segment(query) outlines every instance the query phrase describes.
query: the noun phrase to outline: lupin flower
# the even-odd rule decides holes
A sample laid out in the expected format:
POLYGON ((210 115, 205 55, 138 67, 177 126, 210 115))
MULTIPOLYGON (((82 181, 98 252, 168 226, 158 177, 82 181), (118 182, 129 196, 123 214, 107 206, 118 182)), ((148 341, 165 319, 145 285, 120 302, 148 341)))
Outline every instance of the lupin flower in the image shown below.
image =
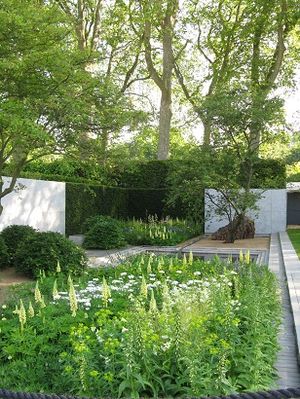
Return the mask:
POLYGON ((68 276, 67 282, 70 287, 71 283, 72 285, 73 283, 70 273, 68 276))
POLYGON ((244 259, 243 251, 241 250, 240 249, 239 259, 240 263, 243 263, 244 259))
POLYGON ((188 264, 191 265, 192 265, 193 261, 193 253, 191 250, 189 254, 188 264))
POLYGON ((73 282, 70 276, 69 276, 68 280, 69 284, 69 297, 70 307, 72 314, 73 317, 77 316, 76 315, 77 309, 78 311, 78 306, 77 301, 75 289, 73 283, 73 282))
POLYGON ((28 316, 31 318, 35 316, 34 308, 33 307, 31 301, 29 303, 28 312, 28 316))
POLYGON ((186 256, 184 253, 182 262, 183 266, 186 266, 187 265, 187 261, 186 256))
POLYGON ((150 256, 148 261, 147 268, 147 274, 150 274, 152 271, 151 265, 152 261, 152 259, 150 256))
POLYGON ((103 278, 102 291, 102 297, 105 307, 107 307, 109 298, 111 297, 111 292, 106 280, 104 276, 103 278))
POLYGON ((244 258, 245 259, 245 263, 248 264, 250 264, 251 259, 250 255, 250 251, 248 249, 247 251, 244 258))
POLYGON ((60 297, 60 296, 58 292, 57 285, 57 281, 56 278, 53 284, 52 295, 52 296, 54 300, 59 299, 60 297))
POLYGON ((166 282, 165 281, 162 292, 163 304, 163 310, 167 312, 170 307, 171 301, 170 295, 169 288, 166 282))
POLYGON ((41 303, 42 299, 42 297, 39 287, 38 282, 37 280, 35 288, 34 293, 35 302, 37 303, 41 303))
POLYGON ((140 292, 141 296, 145 297, 146 299, 148 295, 148 290, 145 278, 143 275, 140 289, 140 292))
POLYGON ((149 310, 152 314, 153 313, 157 311, 157 305, 153 290, 151 290, 151 297, 149 306, 149 310))
POLYGON ((26 323, 26 312, 22 299, 20 299, 20 306, 18 314, 19 318, 20 325, 21 327, 21 331, 23 331, 25 323, 26 323))
POLYGON ((61 269, 60 262, 61 261, 57 260, 56 272, 59 273, 61 272, 61 269))

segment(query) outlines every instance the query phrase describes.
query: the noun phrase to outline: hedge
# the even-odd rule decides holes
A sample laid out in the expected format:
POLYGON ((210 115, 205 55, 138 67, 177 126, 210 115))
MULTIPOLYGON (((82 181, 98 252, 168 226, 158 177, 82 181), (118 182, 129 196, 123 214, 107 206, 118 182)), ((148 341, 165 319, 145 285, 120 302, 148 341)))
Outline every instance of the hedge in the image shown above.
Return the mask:
POLYGON ((90 185, 66 183, 66 235, 82 233, 82 227, 84 222, 88 217, 100 214, 111 216, 117 218, 126 219, 135 217, 144 219, 148 215, 152 215, 156 214, 160 218, 168 215, 172 216, 185 217, 183 210, 179 205, 176 209, 169 209, 165 203, 168 191, 167 189, 137 189, 114 187, 107 187, 90 185))

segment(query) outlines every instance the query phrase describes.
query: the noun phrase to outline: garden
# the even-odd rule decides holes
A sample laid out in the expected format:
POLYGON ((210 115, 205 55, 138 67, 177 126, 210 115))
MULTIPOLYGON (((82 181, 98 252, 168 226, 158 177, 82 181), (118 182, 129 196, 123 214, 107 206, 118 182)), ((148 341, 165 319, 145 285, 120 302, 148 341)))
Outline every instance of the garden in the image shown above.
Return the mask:
POLYGON ((80 265, 75 276, 57 261, 54 270, 39 270, 37 281, 17 286, 11 291, 10 298, 1 308, 0 357, 0 377, 2 385, 12 390, 106 397, 156 397, 218 395, 247 390, 256 390, 270 388, 276 379, 274 364, 278 348, 277 338, 281 315, 276 278, 266 267, 251 262, 249 253, 241 253, 239 262, 233 263, 230 258, 224 263, 217 258, 207 262, 194 258, 192 252, 187 256, 158 256, 153 253, 146 253, 127 260, 117 267, 82 270, 80 265))
MULTIPOLYGON (((300 18, 298 0, 183 0, 122 1, 100 0, 0 0, 0 275, 5 269, 15 271, 28 280, 9 289, 0 287, 0 388, 16 391, 102 397, 185 397, 219 395, 273 388, 277 380, 275 364, 279 347, 277 338, 281 321, 281 308, 276 277, 266 266, 252 261, 250 252, 241 252, 238 260, 232 258, 203 260, 194 253, 181 254, 183 243, 201 235, 210 216, 203 203, 209 188, 219 193, 211 198, 217 218, 227 223, 221 239, 229 244, 239 238, 254 237, 256 225, 248 216, 258 213, 259 190, 285 189, 287 181, 298 181, 300 174, 300 141, 295 110, 289 102, 299 80, 300 18), (109 253, 130 246, 144 246, 139 255, 125 258, 116 266, 92 268, 87 250, 100 249, 109 253), (32 182, 34 196, 28 192, 20 177, 62 183, 32 182), (66 237, 80 235, 84 237, 82 246, 78 246, 66 237), (167 254, 168 246, 177 246, 178 255, 167 254), (158 253, 158 246, 164 247, 164 256, 158 253), (14 200, 21 204, 16 212, 14 200)), ((290 232, 292 241, 299 241, 299 232, 290 232)))

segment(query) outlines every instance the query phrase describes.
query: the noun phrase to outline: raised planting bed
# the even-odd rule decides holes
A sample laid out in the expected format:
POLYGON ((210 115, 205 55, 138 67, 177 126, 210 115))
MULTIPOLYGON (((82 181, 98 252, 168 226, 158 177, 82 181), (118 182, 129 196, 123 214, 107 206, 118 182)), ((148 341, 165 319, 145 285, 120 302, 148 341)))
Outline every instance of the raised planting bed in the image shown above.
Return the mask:
POLYGON ((189 254, 181 258, 165 255, 143 254, 127 260, 117 267, 91 270, 81 277, 73 280, 59 273, 39 279, 37 288, 18 288, 13 302, 2 309, 0 341, 0 384, 7 389, 102 397, 161 397, 217 395, 248 390, 258 390, 273 387, 276 376, 274 365, 278 349, 277 338, 280 321, 280 303, 278 298, 276 277, 264 266, 251 263, 246 255, 240 263, 224 262, 216 258, 210 261, 204 261, 189 254))

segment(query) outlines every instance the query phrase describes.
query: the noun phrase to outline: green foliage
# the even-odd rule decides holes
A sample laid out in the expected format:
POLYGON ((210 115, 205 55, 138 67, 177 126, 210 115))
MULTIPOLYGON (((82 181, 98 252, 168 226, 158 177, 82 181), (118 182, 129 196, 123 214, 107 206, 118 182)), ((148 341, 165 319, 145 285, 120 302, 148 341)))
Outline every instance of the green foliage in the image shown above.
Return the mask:
POLYGON ((253 169, 254 169, 251 184, 251 188, 263 188, 270 189, 274 188, 276 189, 285 188, 287 179, 286 176, 286 168, 285 164, 281 161, 276 159, 258 159, 254 162, 253 169))
POLYGON ((117 218, 126 218, 128 214, 129 192, 123 189, 110 187, 92 186, 81 184, 66 183, 66 234, 77 234, 83 232, 83 227, 85 220, 89 217, 101 214, 117 218))
POLYGON ((0 269, 6 268, 8 265, 9 267, 10 259, 8 251, 8 248, 3 238, 3 237, 0 236, 0 269))
POLYGON ((85 248, 92 249, 104 249, 119 248, 125 245, 125 239, 123 230, 122 225, 119 221, 108 216, 103 216, 99 215, 88 219, 85 224, 86 233, 85 233, 83 245, 85 248))
POLYGON ((289 229, 288 231, 288 235, 293 245, 293 246, 299 257, 300 259, 300 229, 289 229))
POLYGON ((128 243, 134 245, 160 245, 164 246, 169 245, 175 245, 185 241, 202 233, 202 227, 194 223, 190 223, 184 220, 167 218, 160 220, 157 215, 153 216, 149 215, 146 223, 141 220, 135 220, 124 222, 124 226, 125 238, 128 243))
POLYGON ((117 178, 117 182, 118 186, 122 187, 137 188, 148 188, 159 189, 166 188, 167 184, 166 180, 170 166, 172 163, 172 161, 152 161, 148 162, 125 162, 121 164, 116 165, 114 172, 117 178))
POLYGON ((0 379, 5 388, 21 391, 48 392, 96 397, 163 397, 224 395, 235 392, 264 390, 273 386, 276 375, 274 365, 279 347, 277 342, 280 320, 280 304, 276 276, 269 271, 267 267, 249 262, 246 257, 242 263, 223 262, 216 258, 208 262, 198 259, 148 255, 142 255, 131 259, 116 268, 103 268, 93 270, 71 283, 60 273, 38 280, 39 293, 44 299, 43 304, 34 293, 34 285, 15 288, 12 301, 2 311, 0 354, 0 379), (73 316, 68 299, 71 285, 76 287, 77 309, 73 316), (20 298, 26 309, 26 320, 20 330, 20 298), (58 289, 55 300, 52 296, 54 280, 58 289), (29 313, 29 301, 35 311, 29 313))
POLYGON ((91 216, 102 215, 107 215, 112 217, 121 219, 134 218, 145 218, 149 214, 156 214, 160 217, 164 216, 169 213, 176 216, 176 212, 181 217, 181 210, 171 212, 165 207, 166 189, 137 189, 113 187, 106 187, 78 184, 66 183, 66 234, 77 234, 83 232, 83 226, 86 219, 91 216))
POLYGON ((52 180, 65 181, 71 181, 79 183, 82 182, 87 184, 88 182, 106 185, 113 185, 114 183, 110 175, 109 169, 90 161, 75 160, 66 158, 60 158, 49 162, 39 160, 30 163, 26 165, 22 173, 22 176, 41 176, 40 178, 49 176, 55 178, 52 180))
POLYGON ((29 236, 19 245, 15 255, 15 266, 17 270, 31 277, 37 277, 40 273, 41 269, 48 273, 52 273, 56 271, 58 260, 60 264, 62 272, 66 274, 71 273, 77 275, 83 273, 87 260, 84 251, 69 240, 59 233, 49 232, 38 232, 31 236, 29 236))
POLYGON ((15 262, 15 255, 19 245, 25 240, 29 237, 33 236, 35 234, 36 230, 29 226, 25 225, 12 225, 7 227, 2 230, 1 235, 7 247, 9 256, 9 260, 8 265, 13 266, 15 262))

